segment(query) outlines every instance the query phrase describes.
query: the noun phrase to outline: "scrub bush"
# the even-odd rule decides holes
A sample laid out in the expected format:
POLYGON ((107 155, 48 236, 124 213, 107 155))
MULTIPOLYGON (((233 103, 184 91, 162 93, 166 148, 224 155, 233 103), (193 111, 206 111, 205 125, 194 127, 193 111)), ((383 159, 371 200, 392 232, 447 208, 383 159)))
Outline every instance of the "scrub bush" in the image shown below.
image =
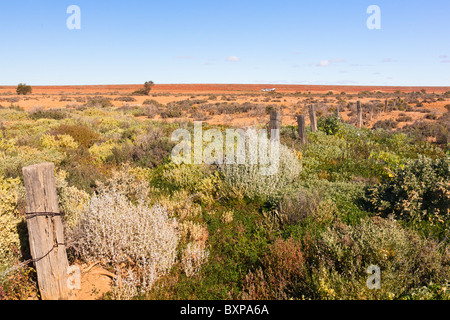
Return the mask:
POLYGON ((99 193, 93 196, 88 207, 82 215, 79 226, 77 241, 74 247, 77 253, 86 261, 102 261, 106 264, 114 267, 122 283, 129 290, 129 294, 123 298, 131 298, 150 289, 156 279, 170 271, 171 267, 175 263, 178 241, 178 235, 176 227, 176 220, 169 218, 165 209, 157 205, 150 208, 142 201, 135 205, 128 200, 125 195, 117 191, 99 193))
MULTIPOLYGON (((299 157, 285 145, 279 144, 279 162, 275 174, 264 175, 261 169, 269 167, 259 162, 256 164, 251 164, 249 152, 250 148, 246 147, 247 153, 243 149, 245 162, 242 164, 225 164, 218 165, 224 177, 224 181, 232 188, 251 198, 257 197, 266 200, 272 197, 279 196, 283 189, 294 181, 299 176, 301 169, 301 165, 299 157)), ((248 141, 245 142, 247 147, 248 141)))
POLYGON ((378 218, 364 219, 359 225, 349 226, 339 222, 330 227, 318 238, 310 243, 307 255, 310 265, 308 269, 316 275, 309 287, 316 288, 315 296, 321 299, 399 299, 404 298, 416 289, 425 286, 436 284, 444 286, 450 274, 450 251, 448 247, 442 247, 436 242, 422 238, 417 233, 403 228, 394 220, 378 218), (381 268, 381 290, 369 290, 366 284, 368 276, 366 270, 371 265, 375 265, 381 268))
POLYGON ((384 216, 392 215, 397 219, 405 220, 416 229, 428 235, 432 235, 441 239, 448 235, 448 229, 450 226, 450 156, 435 160, 425 157, 420 157, 416 160, 409 160, 405 165, 400 167, 395 171, 392 179, 371 190, 370 195, 370 200, 374 209, 384 216))

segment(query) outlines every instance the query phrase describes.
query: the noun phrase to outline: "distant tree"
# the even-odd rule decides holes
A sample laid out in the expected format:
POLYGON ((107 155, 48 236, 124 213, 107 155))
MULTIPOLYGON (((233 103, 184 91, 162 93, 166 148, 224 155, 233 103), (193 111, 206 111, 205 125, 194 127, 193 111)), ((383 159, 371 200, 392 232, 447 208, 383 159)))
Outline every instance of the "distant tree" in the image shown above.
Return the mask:
POLYGON ((25 84, 20 83, 17 87, 16 91, 18 95, 26 95, 32 93, 32 87, 25 84))
POLYGON ((148 81, 144 83, 144 88, 133 92, 132 95, 149 95, 153 85, 154 85, 154 82, 152 81, 148 81))
POLYGON ((147 94, 147 96, 150 92, 154 83, 153 81, 147 81, 146 83, 145 81, 144 88, 144 89, 147 94))

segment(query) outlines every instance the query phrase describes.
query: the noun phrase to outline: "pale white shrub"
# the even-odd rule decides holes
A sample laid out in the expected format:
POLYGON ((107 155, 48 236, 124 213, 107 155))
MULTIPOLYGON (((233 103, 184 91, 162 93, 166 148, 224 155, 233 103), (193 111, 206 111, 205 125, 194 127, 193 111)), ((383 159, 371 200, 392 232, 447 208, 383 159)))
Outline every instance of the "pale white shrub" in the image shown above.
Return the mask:
POLYGON ((82 216, 79 228, 77 248, 81 256, 88 261, 100 260, 118 268, 123 264, 128 265, 133 265, 134 272, 132 276, 125 277, 121 279, 133 283, 132 277, 139 279, 139 290, 148 290, 159 276, 166 274, 175 262, 177 245, 179 240, 175 219, 171 219, 164 208, 158 205, 149 208, 142 200, 134 204, 122 193, 114 190, 110 190, 93 196, 87 209, 82 216))
POLYGON ((183 253, 182 260, 182 265, 185 272, 186 276, 190 277, 197 274, 200 270, 202 265, 207 262, 209 255, 209 251, 207 251, 203 242, 189 242, 187 247, 183 253))
POLYGON ((111 298, 117 300, 130 300, 137 296, 140 292, 139 288, 141 285, 141 281, 133 270, 130 269, 126 271, 126 274, 122 275, 122 270, 115 270, 120 275, 114 279, 114 285, 111 291, 111 298))
MULTIPOLYGON (((246 148, 241 148, 242 153, 240 156, 245 160, 243 164, 236 163, 234 164, 227 164, 227 161, 219 167, 224 176, 225 182, 238 193, 242 193, 250 197, 259 197, 265 199, 275 195, 297 178, 301 170, 301 165, 299 157, 285 145, 279 144, 279 162, 275 173, 267 175, 263 175, 263 170, 269 166, 266 164, 261 164, 260 161, 252 161, 250 157, 257 157, 250 151, 249 142, 249 138, 246 141, 246 148)), ((251 131, 246 136, 250 137, 251 131)))

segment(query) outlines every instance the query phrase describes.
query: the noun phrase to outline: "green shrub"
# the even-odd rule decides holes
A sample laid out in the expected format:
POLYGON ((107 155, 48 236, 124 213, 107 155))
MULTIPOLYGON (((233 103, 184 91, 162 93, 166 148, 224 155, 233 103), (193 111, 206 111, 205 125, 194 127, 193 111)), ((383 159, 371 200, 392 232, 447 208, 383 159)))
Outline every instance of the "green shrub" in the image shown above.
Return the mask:
POLYGON ((330 116, 332 117, 321 117, 319 120, 317 125, 319 130, 320 130, 324 132, 328 135, 333 135, 337 133, 339 129, 339 118, 335 116, 330 116))
POLYGON ((118 97, 113 100, 115 101, 130 102, 134 102, 137 100, 133 97, 129 96, 121 96, 123 97, 118 97))
POLYGON ((450 251, 448 247, 441 247, 434 241, 422 239, 418 234, 402 228, 395 220, 376 218, 363 220, 361 224, 354 226, 350 226, 337 222, 325 232, 309 244, 306 256, 310 264, 308 269, 315 275, 308 287, 316 289, 316 298, 325 299, 401 299, 420 287, 436 284, 444 287, 450 274, 450 251), (381 271, 381 290, 371 290, 367 288, 366 281, 369 276, 366 272, 367 268, 372 265, 377 265, 381 271))
POLYGON ((408 116, 400 116, 395 120, 398 122, 411 122, 413 120, 412 117, 408 116))
POLYGON ((152 104, 158 107, 162 107, 164 105, 162 104, 157 101, 153 99, 147 99, 145 100, 144 100, 142 104, 145 105, 150 105, 152 104))
POLYGON ((147 168, 153 168, 163 163, 169 156, 174 145, 173 141, 170 141, 170 137, 166 136, 165 132, 156 127, 149 127, 145 133, 141 134, 134 138, 134 144, 127 141, 119 145, 115 145, 111 150, 111 155, 106 160, 106 162, 110 162, 118 164, 130 161, 134 162, 136 165, 147 168))
POLYGON ((26 95, 32 93, 32 87, 25 84, 20 83, 17 87, 16 90, 17 94, 20 95, 26 95))
POLYGON ((315 214, 319 207, 321 199, 317 193, 310 192, 309 190, 299 189, 292 194, 288 193, 284 194, 279 204, 279 207, 277 211, 277 216, 279 220, 282 225, 289 225, 296 224, 305 219, 315 214))
POLYGON ((66 111, 61 109, 54 109, 44 110, 40 109, 30 113, 31 118, 35 120, 42 119, 48 119, 61 120, 67 118, 68 116, 66 111))
POLYGON ((101 96, 97 96, 93 97, 88 97, 87 102, 85 105, 85 107, 90 108, 107 108, 112 107, 114 106, 110 98, 105 98, 101 96))
MULTIPOLYGON (((247 299, 356 299, 360 300, 373 299, 394 299, 427 298, 427 293, 436 291, 435 287, 445 290, 446 282, 450 274, 450 248, 441 246, 435 241, 423 239, 416 233, 403 229, 396 221, 377 217, 363 219, 360 224, 349 226, 338 220, 321 233, 315 234, 308 233, 299 238, 277 239, 260 258, 261 265, 248 273, 243 279, 242 298, 247 299), (367 272, 368 266, 378 266, 381 271, 381 290, 372 290, 367 287, 367 281, 370 276, 367 272)), ((449 295, 442 290, 442 294, 428 295, 434 298, 449 299, 449 295)))
POLYGON ((161 118, 165 119, 170 118, 178 118, 183 116, 183 114, 181 110, 175 106, 168 106, 167 108, 160 113, 161 118))
POLYGON ((412 124, 406 126, 402 128, 402 132, 407 134, 419 143, 427 140, 431 138, 435 139, 437 145, 446 145, 450 140, 450 117, 450 113, 446 113, 436 122, 416 121, 412 124))
POLYGON ((395 171, 392 179, 380 185, 371 191, 370 198, 375 210, 386 216, 393 214, 394 218, 405 220, 419 230, 427 234, 432 234, 441 239, 448 234, 448 229, 450 226, 450 157, 435 160, 425 157, 420 157, 416 160, 409 160, 406 164, 395 171))
POLYGON ((389 130, 396 128, 398 124, 395 120, 391 119, 386 119, 388 120, 380 120, 376 122, 373 126, 373 129, 380 129, 378 128, 389 130))
POLYGON ((11 105, 9 107, 10 110, 12 110, 20 112, 25 112, 25 110, 21 107, 18 105, 12 104, 11 102, 11 105))

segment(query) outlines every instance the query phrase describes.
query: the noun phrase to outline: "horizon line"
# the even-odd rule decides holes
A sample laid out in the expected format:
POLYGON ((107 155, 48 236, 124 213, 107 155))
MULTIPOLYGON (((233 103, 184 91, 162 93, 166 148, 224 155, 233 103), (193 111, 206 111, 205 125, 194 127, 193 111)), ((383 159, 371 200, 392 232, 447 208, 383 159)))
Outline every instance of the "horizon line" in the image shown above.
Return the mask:
MULTIPOLYGON (((163 86, 170 85, 174 86, 177 85, 181 86, 194 85, 215 85, 222 86, 231 85, 266 86, 279 86, 292 87, 299 86, 322 87, 367 87, 404 88, 450 88, 450 85, 381 85, 352 84, 293 84, 267 83, 206 83, 155 83, 154 86, 163 86)), ((143 83, 137 83, 99 84, 29 84, 23 81, 23 84, 27 84, 31 86, 40 87, 74 87, 81 86, 85 87, 102 86, 143 86, 143 83)), ((0 84, 0 88, 5 87, 17 87, 17 85, 0 84)))

